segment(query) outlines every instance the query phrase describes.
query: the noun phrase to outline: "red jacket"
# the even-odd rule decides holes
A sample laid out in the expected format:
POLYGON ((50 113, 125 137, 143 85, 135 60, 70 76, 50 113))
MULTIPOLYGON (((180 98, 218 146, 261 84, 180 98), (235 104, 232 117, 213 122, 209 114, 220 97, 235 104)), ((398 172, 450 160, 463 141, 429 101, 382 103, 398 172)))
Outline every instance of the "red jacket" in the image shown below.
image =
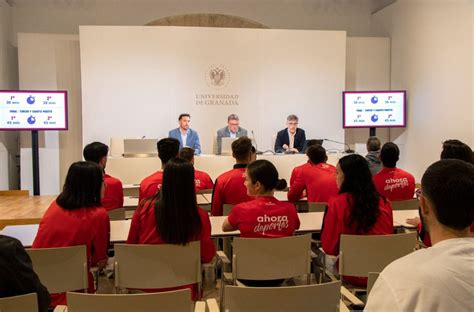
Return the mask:
MULTIPOLYGON (((87 250, 88 263, 89 267, 96 266, 98 262, 107 260, 107 251, 109 243, 110 233, 110 224, 107 212, 103 207, 89 207, 70 210, 66 210, 53 201, 41 219, 36 237, 31 248, 52 248, 85 245, 87 250)), ((65 293, 51 295, 51 305, 54 306, 61 304, 66 304, 66 297, 65 293)), ((89 273, 89 292, 93 291, 93 282, 92 275, 89 273)))
POLYGON ((213 216, 222 216, 223 212, 223 204, 230 204, 235 205, 244 202, 252 200, 253 198, 247 195, 247 190, 244 184, 245 178, 246 165, 236 164, 233 169, 220 175, 215 182, 212 198, 212 203, 211 212, 213 216))
POLYGON ((384 168, 373 176, 373 181, 376 188, 379 193, 391 201, 397 201, 413 199, 414 195, 415 187, 415 180, 413 176, 409 173, 401 169, 397 168, 384 168))
POLYGON ((205 172, 197 170, 195 170, 195 187, 196 191, 198 191, 208 189, 213 189, 214 184, 213 184, 212 180, 209 175, 205 172))
MULTIPOLYGON (((354 225, 350 226, 349 224, 351 209, 352 209, 349 203, 353 201, 351 197, 348 193, 343 193, 329 200, 327 209, 325 213, 321 234, 321 244, 325 253, 331 255, 336 256, 339 254, 340 234, 358 234, 354 225)), ((380 198, 379 203, 379 209, 380 213, 376 222, 370 231, 361 235, 380 235, 393 234, 393 214, 390 202, 380 198)), ((356 285, 366 285, 367 281, 367 278, 358 278, 350 277, 346 279, 356 285)))
POLYGON ((273 238, 284 237, 294 235, 295 230, 300 227, 300 221, 297 214, 295 206, 291 203, 278 201, 274 196, 259 196, 256 199, 236 205, 231 211, 228 217, 229 223, 234 227, 240 229, 240 237, 257 238, 273 238))
MULTIPOLYGON (((156 200, 149 200, 140 204, 134 214, 132 219, 127 242, 129 244, 166 244, 157 233, 156 226, 155 208, 156 200)), ((201 256, 201 263, 207 263, 213 260, 216 251, 215 246, 211 238, 211 226, 208 214, 201 208, 197 207, 201 221, 202 227, 201 232, 197 234, 194 240, 200 240, 201 256)), ((187 288, 191 288, 193 300, 197 300, 199 298, 196 285, 185 285, 181 287, 151 290, 148 291, 166 291, 187 288)))
POLYGON ((105 189, 104 196, 102 199, 102 206, 108 211, 113 209, 122 208, 123 206, 124 199, 122 182, 118 179, 111 176, 105 173, 103 178, 105 185, 105 189))
POLYGON ((303 197, 303 191, 306 190, 308 202, 327 202, 332 197, 338 195, 338 189, 335 176, 336 168, 329 164, 325 163, 313 164, 309 162, 293 169, 290 181, 290 189, 287 195, 288 196, 288 200, 294 202, 299 200, 303 197))
POLYGON ((158 171, 143 179, 140 184, 139 193, 139 203, 141 203, 143 199, 152 197, 154 195, 160 190, 162 182, 163 176, 163 171, 158 171))

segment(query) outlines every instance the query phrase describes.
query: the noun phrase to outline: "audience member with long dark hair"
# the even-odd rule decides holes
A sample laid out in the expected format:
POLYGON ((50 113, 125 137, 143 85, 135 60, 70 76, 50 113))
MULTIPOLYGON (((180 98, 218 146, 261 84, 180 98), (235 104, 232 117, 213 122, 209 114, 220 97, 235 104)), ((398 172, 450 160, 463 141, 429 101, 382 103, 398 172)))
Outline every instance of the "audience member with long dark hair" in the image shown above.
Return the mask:
MULTIPOLYGON (((322 248, 326 254, 337 256, 339 252, 340 234, 367 235, 393 234, 393 217, 390 203, 384 198, 378 194, 372 181, 372 176, 366 160, 360 155, 353 154, 341 158, 336 168, 336 179, 339 190, 339 194, 329 200, 324 218, 321 239, 322 248)), ((357 285, 365 285, 368 279, 353 277, 344 277, 350 282, 357 285)))
MULTIPOLYGON (((102 168, 96 163, 80 161, 72 164, 68 171, 63 189, 57 199, 53 201, 41 220, 32 248, 49 248, 85 245, 87 249, 88 263, 89 267, 95 266, 104 267, 107 261, 107 251, 109 240, 110 224, 107 212, 101 205, 101 199, 104 193, 103 172, 102 168)), ((65 293, 51 295, 51 305, 66 304, 66 298, 65 293)), ((89 274, 89 293, 94 291, 92 274, 89 274)))
MULTIPOLYGON (((215 246, 211 239, 211 227, 209 218, 206 211, 197 206, 195 190, 194 171, 193 165, 189 161, 179 158, 173 158, 167 162, 163 172, 163 179, 160 192, 154 196, 141 202, 133 217, 127 241, 130 244, 168 244, 185 245, 193 241, 201 241, 201 261, 205 263, 210 262, 215 254, 215 246)), ((187 288, 193 288, 193 299, 198 299, 197 287, 188 284, 187 288)), ((153 291, 162 291, 171 289, 161 289, 153 291)))

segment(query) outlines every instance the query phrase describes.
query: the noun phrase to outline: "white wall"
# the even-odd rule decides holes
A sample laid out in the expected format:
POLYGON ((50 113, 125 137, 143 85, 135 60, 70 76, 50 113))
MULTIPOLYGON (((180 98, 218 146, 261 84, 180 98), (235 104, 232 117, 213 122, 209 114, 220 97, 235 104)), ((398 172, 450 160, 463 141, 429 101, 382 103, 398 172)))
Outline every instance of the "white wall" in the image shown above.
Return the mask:
POLYGON ((179 27, 109 27, 87 26, 80 29, 83 98, 83 144, 96 140, 107 142, 114 136, 135 138, 144 135, 151 138, 166 137, 169 130, 177 127, 177 116, 185 111, 191 114, 192 127, 199 132, 203 153, 212 154, 212 143, 216 130, 226 125, 228 115, 233 112, 239 114, 243 128, 254 130, 261 150, 273 149, 271 137, 278 131, 286 127, 286 115, 295 114, 300 117, 300 126, 305 129, 308 138, 326 137, 343 141, 343 131, 341 125, 341 96, 345 83, 345 65, 346 37, 344 32, 221 28, 179 27), (239 95, 238 105, 197 105, 195 97, 200 94, 239 95), (226 69, 228 85, 218 91, 207 84, 209 67, 223 65, 226 69))
MULTIPOLYGON (((13 45, 12 31, 11 26, 11 8, 4 0, 0 0, 0 90, 17 89, 18 85, 18 75, 16 49, 13 45)), ((0 131, 0 189, 13 189, 18 188, 18 180, 17 159, 16 155, 19 153, 18 142, 19 133, 15 132, 0 131)))
MULTIPOLYGON (((51 195, 58 194, 62 186, 67 169, 72 162, 81 159, 81 132, 82 128, 81 115, 80 67, 79 52, 79 41, 77 35, 18 34, 18 45, 20 86, 23 89, 38 90, 68 90, 68 100, 69 130, 64 132, 52 131, 39 131, 40 183, 41 195, 51 195)), ((32 190, 32 179, 31 136, 30 132, 21 132, 21 188, 32 190)))
POLYGON ((472 74, 473 51, 472 46, 472 2, 468 0, 447 1, 439 0, 401 0, 374 15, 375 25, 382 35, 391 36, 391 89, 407 89, 408 105, 407 130, 392 130, 391 134, 396 143, 405 144, 405 152, 400 156, 405 169, 412 172, 418 181, 428 165, 440 158, 441 141, 451 138, 457 138, 471 145, 474 143, 473 123, 472 74))
POLYGON ((349 36, 369 36, 371 32, 371 0, 347 1, 332 3, 328 1, 298 0, 236 0, 228 1, 206 0, 144 0, 98 1, 70 1, 58 2, 34 1, 25 1, 27 5, 22 5, 20 0, 13 8, 13 29, 15 33, 25 32, 46 33, 57 33, 78 34, 80 25, 143 25, 154 20, 168 16, 196 13, 216 13, 234 15, 251 19, 276 29, 305 29, 328 30, 346 30, 349 36))
MULTIPOLYGON (((346 68, 346 90, 351 91, 387 90, 390 89, 390 38, 378 37, 347 37, 346 68)), ((353 147, 355 146, 357 152, 365 154, 366 150, 365 146, 369 133, 369 129, 345 129, 345 142, 353 147)), ((376 129, 376 134, 383 143, 390 140, 390 130, 385 128, 376 129)))

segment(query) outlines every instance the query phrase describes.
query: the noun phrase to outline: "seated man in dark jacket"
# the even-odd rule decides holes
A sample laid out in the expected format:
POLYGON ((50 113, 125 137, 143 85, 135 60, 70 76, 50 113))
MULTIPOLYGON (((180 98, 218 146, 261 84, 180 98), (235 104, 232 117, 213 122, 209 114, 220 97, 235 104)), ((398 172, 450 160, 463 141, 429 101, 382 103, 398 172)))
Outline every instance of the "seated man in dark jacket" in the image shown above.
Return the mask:
POLYGON ((0 235, 0 298, 27 294, 35 292, 38 298, 38 312, 48 311, 50 300, 50 296, 46 287, 42 285, 37 275, 33 270, 31 259, 20 242, 16 239, 8 236, 0 235))
POLYGON ((283 153, 281 152, 290 153, 304 153, 305 149, 306 140, 305 131, 297 126, 299 121, 297 115, 289 115, 287 118, 287 128, 284 129, 278 132, 276 138, 274 149, 275 153, 283 153))

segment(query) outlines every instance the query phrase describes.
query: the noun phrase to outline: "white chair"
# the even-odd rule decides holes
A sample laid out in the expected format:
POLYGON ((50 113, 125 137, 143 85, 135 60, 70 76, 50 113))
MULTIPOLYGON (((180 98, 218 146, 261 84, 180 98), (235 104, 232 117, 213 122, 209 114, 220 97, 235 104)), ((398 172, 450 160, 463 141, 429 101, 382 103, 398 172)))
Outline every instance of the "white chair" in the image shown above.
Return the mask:
POLYGON ((369 272, 368 276, 367 291, 367 296, 369 296, 372 289, 374 285, 380 274, 379 272, 369 272))
POLYGON ((43 285, 46 286, 50 293, 61 293, 69 291, 83 290, 88 288, 88 269, 86 247, 83 245, 79 246, 56 248, 26 249, 27 252, 31 258, 34 270, 39 277, 43 285))
POLYGON ((104 311, 123 312, 133 311, 136 312, 163 311, 190 312, 188 311, 205 312, 205 302, 197 302, 194 304, 190 299, 190 289, 158 293, 138 294, 91 294, 75 293, 67 292, 67 299, 68 303, 67 312, 100 312, 104 311))
MULTIPOLYGON (((225 296, 224 311, 231 312, 235 311, 258 312, 291 311, 305 312, 316 311, 337 311, 340 303, 340 282, 336 281, 331 283, 286 287, 251 287, 225 286, 225 296)), ((213 312, 217 305, 212 300, 208 300, 208 305, 210 312, 213 312)))
POLYGON ((165 244, 155 245, 142 245, 120 244, 115 244, 115 286, 119 289, 124 288, 147 289, 169 288, 193 284, 198 284, 199 292, 202 276, 201 270, 200 249, 200 241, 194 241, 185 246, 165 244))
POLYGON ((325 212, 325 211, 327 204, 328 203, 322 202, 308 202, 308 212, 325 212))
POLYGON ((113 209, 108 211, 108 214, 109 218, 111 221, 124 220, 126 219, 125 208, 116 208, 118 209, 113 209))
POLYGON ((0 298, 0 312, 37 312, 38 310, 37 297, 37 293, 32 293, 28 294, 15 296, 10 297, 0 298))
POLYGON ((418 199, 408 199, 410 200, 396 201, 391 201, 391 204, 392 210, 418 210, 419 206, 419 202, 418 199))
MULTIPOLYGON (((339 269, 338 271, 341 276, 347 276, 368 277, 370 272, 380 272, 390 263, 414 251, 417 244, 417 232, 411 232, 409 233, 386 235, 350 235, 342 234, 340 242, 339 263, 339 269)), ((355 305, 362 306, 365 304, 359 299, 344 286, 341 289, 341 294, 355 305)))
MULTIPOLYGON (((311 239, 310 235, 303 235, 299 236, 294 236, 270 239, 266 238, 235 238, 233 244, 232 273, 222 273, 221 296, 221 305, 224 300, 224 283, 231 283, 235 285, 242 285, 237 279, 252 280, 267 280, 286 279, 299 276, 306 275, 308 284, 310 283, 311 249, 311 239)), ((218 252, 218 256, 224 264, 230 264, 230 261, 223 252, 218 252)))
POLYGON ((109 152, 110 156, 115 157, 122 157, 124 153, 124 139, 122 138, 112 137, 110 140, 110 147, 109 152))

